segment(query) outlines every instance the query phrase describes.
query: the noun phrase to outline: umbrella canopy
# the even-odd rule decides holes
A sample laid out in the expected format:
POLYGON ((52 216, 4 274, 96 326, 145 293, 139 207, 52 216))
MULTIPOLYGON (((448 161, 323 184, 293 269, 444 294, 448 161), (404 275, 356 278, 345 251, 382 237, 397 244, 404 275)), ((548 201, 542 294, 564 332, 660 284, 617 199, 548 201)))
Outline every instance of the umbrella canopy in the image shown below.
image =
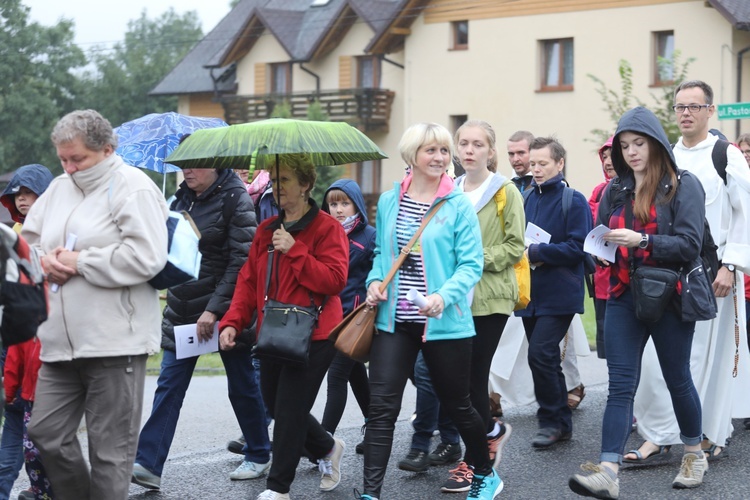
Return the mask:
POLYGON ((387 158, 385 154, 362 132, 346 123, 295 120, 278 118, 249 123, 233 125, 225 128, 200 130, 191 135, 165 160, 182 168, 247 168, 255 157, 257 168, 267 169, 276 164, 276 155, 296 153, 308 153, 316 166, 331 166, 387 158))
POLYGON ((141 168, 161 173, 178 172, 180 168, 165 162, 165 158, 176 149, 182 137, 201 129, 221 127, 228 127, 222 119, 186 116, 178 113, 169 112, 159 114, 155 113, 147 115, 125 123, 115 129, 120 144, 115 152, 121 156, 126 163, 141 168))

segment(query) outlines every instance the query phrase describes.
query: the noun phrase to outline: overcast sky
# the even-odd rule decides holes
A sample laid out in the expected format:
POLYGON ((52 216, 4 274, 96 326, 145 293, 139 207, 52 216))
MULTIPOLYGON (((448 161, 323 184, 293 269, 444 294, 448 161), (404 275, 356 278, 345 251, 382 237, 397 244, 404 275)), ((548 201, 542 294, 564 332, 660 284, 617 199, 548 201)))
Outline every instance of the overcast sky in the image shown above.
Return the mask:
POLYGON ((85 51, 95 45, 103 45, 110 46, 114 43, 123 40, 128 21, 139 18, 141 13, 145 8, 148 19, 155 19, 172 7, 179 13, 195 10, 201 22, 204 34, 208 33, 229 11, 229 0, 125 0, 103 1, 81 0, 22 0, 22 3, 30 7, 31 20, 47 26, 55 25, 61 18, 72 19, 75 23, 75 41, 85 51))

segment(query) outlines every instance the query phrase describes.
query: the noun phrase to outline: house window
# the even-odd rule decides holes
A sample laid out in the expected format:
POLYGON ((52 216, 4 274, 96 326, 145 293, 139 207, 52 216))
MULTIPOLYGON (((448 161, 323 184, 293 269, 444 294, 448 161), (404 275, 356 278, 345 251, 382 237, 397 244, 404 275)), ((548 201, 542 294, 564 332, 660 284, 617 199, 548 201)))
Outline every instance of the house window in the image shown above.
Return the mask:
POLYGON ((565 39, 547 40, 541 41, 542 63, 541 85, 540 90, 547 91, 573 90, 574 64, 573 41, 572 37, 565 39))
POLYGON ((452 34, 451 47, 452 50, 468 50, 468 21, 455 21, 451 23, 451 30, 452 34))
POLYGON ((356 58, 357 62, 357 88, 379 88, 380 84, 381 62, 379 57, 375 56, 361 56, 356 58))
POLYGON ((270 65, 271 69, 271 93, 282 94, 286 94, 291 93, 292 87, 291 65, 288 63, 276 63, 270 65))
POLYGON ((653 61, 652 63, 655 86, 669 85, 673 83, 674 77, 673 55, 674 55, 674 31, 653 32, 653 61))
POLYGON ((451 132, 455 134, 459 127, 465 123, 468 119, 468 115, 463 114, 461 115, 450 115, 449 121, 451 128, 451 132))
POLYGON ((380 194, 381 160, 372 160, 358 163, 357 162, 355 171, 356 179, 364 195, 371 194, 380 194))

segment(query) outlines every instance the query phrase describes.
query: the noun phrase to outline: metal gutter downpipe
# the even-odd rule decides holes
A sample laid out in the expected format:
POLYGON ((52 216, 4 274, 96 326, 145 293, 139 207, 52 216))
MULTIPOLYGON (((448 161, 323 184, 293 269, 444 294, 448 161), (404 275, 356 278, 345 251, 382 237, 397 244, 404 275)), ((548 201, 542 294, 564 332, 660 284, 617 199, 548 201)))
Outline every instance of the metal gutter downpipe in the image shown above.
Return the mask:
MULTIPOLYGON (((741 50, 737 54, 737 67, 736 98, 736 102, 741 102, 742 96, 742 73, 743 63, 742 59, 744 54, 750 50, 750 45, 741 50)), ((741 127, 740 120, 737 120, 736 124, 736 128, 735 139, 740 136, 741 127)))
POLYGON ((301 70, 309 74, 315 78, 316 82, 316 94, 317 96, 320 92, 320 76, 308 69, 303 66, 303 61, 298 61, 299 66, 301 70))

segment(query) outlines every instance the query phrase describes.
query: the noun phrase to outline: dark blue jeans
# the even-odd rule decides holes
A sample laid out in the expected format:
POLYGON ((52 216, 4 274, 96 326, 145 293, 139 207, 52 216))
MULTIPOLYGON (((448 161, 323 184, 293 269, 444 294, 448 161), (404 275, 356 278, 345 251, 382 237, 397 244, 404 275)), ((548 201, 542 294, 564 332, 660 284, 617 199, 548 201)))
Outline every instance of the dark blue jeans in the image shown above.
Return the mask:
POLYGON ((416 416, 413 422, 414 432, 411 447, 422 451, 429 452, 430 443, 434 430, 438 429, 440 433, 440 438, 443 443, 450 444, 460 443, 460 436, 458 430, 441 407, 437 396, 434 390, 428 369, 421 350, 414 365, 414 380, 417 391, 416 400, 416 416))
POLYGON ((14 483, 18 476, 20 470, 24 463, 23 443, 24 429, 24 408, 23 401, 16 397, 13 403, 5 406, 5 420, 3 424, 2 437, 0 441, 0 499, 8 499, 14 483))
POLYGON ((640 378, 642 354, 649 336, 653 339, 662 373, 669 390, 675 414, 680 430, 682 443, 695 446, 701 442, 702 430, 701 404, 692 380, 690 369, 690 359, 695 322, 683 322, 675 311, 667 310, 657 323, 644 323, 635 317, 632 295, 627 289, 621 296, 608 301, 605 318, 605 345, 609 375, 609 393, 603 418, 602 433, 601 461, 620 463, 631 428, 633 413, 633 400, 640 378))
MULTIPOLYGON (((136 462, 158 476, 162 475, 163 469, 174 435, 181 408, 198 358, 176 359, 174 351, 164 350, 160 374, 157 383, 151 415, 141 430, 137 451, 136 462)), ((256 379, 250 351, 246 349, 219 352, 226 371, 228 382, 228 395, 243 435, 246 439, 245 459, 257 463, 267 463, 270 458, 270 446, 263 402, 256 379)))
POLYGON ((529 345, 528 352, 528 360, 534 384, 534 391, 539 408, 537 414, 539 428, 552 428, 557 429, 564 433, 572 432, 572 413, 567 404, 567 389, 561 366, 561 355, 559 345, 569 328, 573 314, 524 317, 523 322, 529 345))

